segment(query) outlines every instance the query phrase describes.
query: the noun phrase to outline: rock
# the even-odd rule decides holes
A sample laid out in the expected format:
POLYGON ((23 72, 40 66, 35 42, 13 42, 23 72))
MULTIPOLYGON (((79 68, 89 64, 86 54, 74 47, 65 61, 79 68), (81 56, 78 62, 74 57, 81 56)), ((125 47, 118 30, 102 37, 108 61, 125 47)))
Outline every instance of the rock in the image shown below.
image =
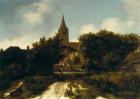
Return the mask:
POLYGON ((122 68, 120 69, 126 70, 131 72, 135 72, 140 73, 140 51, 136 52, 134 52, 128 55, 125 59, 121 65, 122 68))
POLYGON ((10 94, 10 96, 15 97, 20 96, 22 93, 21 87, 17 89, 10 94))

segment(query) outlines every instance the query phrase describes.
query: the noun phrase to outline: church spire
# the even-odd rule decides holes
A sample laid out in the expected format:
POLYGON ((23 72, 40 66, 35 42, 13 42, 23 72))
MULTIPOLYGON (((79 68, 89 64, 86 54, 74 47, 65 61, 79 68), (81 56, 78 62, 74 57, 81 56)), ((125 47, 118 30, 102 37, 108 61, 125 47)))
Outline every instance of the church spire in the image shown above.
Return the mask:
POLYGON ((67 28, 65 21, 64 14, 62 17, 60 28, 67 28))
POLYGON ((66 25, 64 17, 64 16, 63 14, 61 22, 60 27, 58 30, 59 37, 63 44, 63 45, 67 45, 69 41, 69 30, 66 25))

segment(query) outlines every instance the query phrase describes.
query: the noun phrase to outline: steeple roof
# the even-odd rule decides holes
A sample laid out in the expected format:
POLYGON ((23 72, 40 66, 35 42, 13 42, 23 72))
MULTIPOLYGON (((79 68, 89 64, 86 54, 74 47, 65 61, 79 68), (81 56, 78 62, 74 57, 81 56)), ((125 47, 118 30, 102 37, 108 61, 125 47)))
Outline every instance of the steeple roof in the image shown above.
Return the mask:
POLYGON ((63 15, 61 23, 60 28, 61 29, 67 28, 65 21, 64 15, 63 15))

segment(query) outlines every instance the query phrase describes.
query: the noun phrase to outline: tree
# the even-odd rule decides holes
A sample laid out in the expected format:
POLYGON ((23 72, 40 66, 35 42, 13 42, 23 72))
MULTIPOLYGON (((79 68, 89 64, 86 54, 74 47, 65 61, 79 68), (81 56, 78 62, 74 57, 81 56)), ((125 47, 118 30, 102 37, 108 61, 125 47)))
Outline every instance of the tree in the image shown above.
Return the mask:
POLYGON ((15 63, 26 65, 26 59, 27 51, 23 50, 22 50, 18 47, 10 47, 4 51, 0 54, 0 69, 3 69, 10 65, 10 64, 15 63))
POLYGON ((34 57, 32 63, 36 66, 38 71, 37 70, 38 74, 48 74, 53 72, 53 64, 58 62, 63 56, 63 52, 61 46, 60 39, 59 41, 58 35, 56 35, 52 38, 49 38, 47 41, 45 37, 41 38, 39 42, 34 43, 33 46, 32 50, 34 54, 34 57))
POLYGON ((79 38, 81 47, 81 53, 82 55, 85 59, 84 65, 85 65, 90 69, 94 70, 99 71, 103 70, 106 71, 114 70, 119 68, 119 65, 124 59, 127 55, 137 49, 139 41, 139 36, 134 34, 126 34, 122 35, 120 34, 116 34, 116 33, 104 30, 102 30, 97 33, 96 34, 92 33, 85 34, 83 35, 79 38))
POLYGON ((32 72, 30 68, 28 68, 27 55, 28 57, 29 51, 20 49, 19 47, 10 47, 0 53, 0 82, 1 82, 0 86, 0 90, 2 90, 8 88, 13 81, 24 78, 24 77, 29 76, 30 72, 32 72))

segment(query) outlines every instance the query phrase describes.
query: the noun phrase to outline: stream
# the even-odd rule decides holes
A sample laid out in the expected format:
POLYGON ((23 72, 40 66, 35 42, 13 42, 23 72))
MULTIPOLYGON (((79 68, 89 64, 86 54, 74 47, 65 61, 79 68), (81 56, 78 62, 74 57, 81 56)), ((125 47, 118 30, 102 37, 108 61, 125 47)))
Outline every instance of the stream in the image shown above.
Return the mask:
POLYGON ((100 96, 98 97, 92 97, 88 92, 88 88, 86 88, 79 84, 74 82, 75 83, 67 82, 57 82, 53 83, 52 85, 50 85, 49 89, 45 91, 42 95, 32 98, 29 99, 106 99, 108 98, 104 98, 100 96))

